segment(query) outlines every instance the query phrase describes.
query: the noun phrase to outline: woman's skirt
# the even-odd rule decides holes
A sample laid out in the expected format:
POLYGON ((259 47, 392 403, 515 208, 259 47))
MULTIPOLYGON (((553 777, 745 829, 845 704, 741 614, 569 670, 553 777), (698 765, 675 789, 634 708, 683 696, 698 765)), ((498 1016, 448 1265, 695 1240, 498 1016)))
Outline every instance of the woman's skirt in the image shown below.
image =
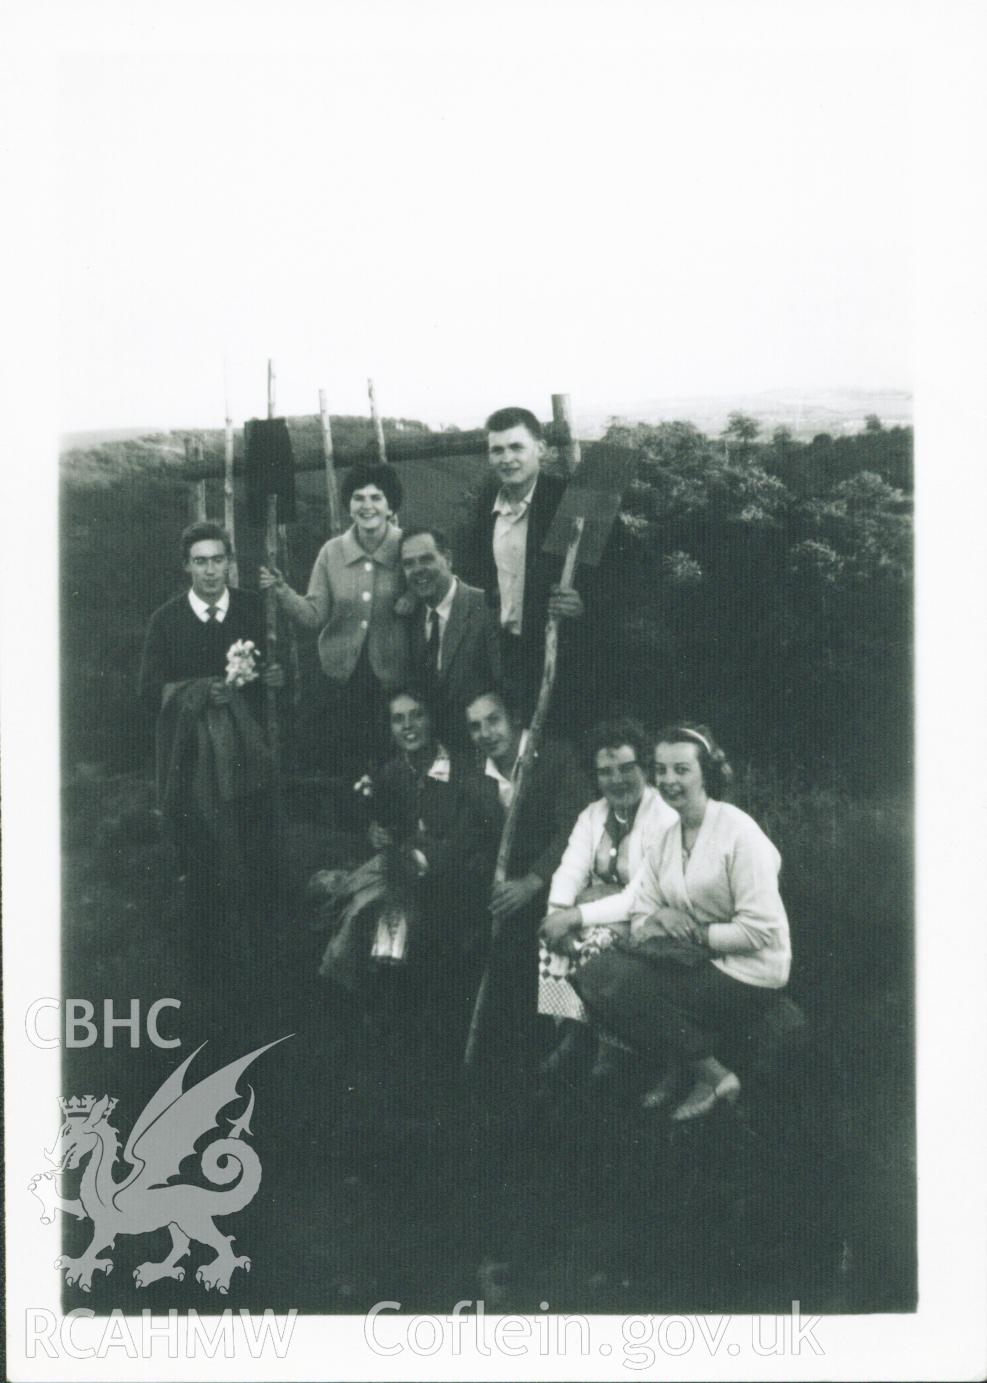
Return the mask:
POLYGON ((586 961, 612 943, 616 933, 610 928, 601 926, 590 930, 588 934, 575 943, 579 953, 574 957, 564 956, 547 949, 543 943, 539 943, 538 1014, 584 1022, 588 1021, 584 1005, 569 980, 586 961))
MULTIPOLYGON (((620 923, 613 926, 601 926, 590 928, 573 943, 578 954, 572 958, 549 950, 543 943, 539 942, 539 975, 537 1012, 542 1015, 582 1022, 589 1021, 584 1006, 569 980, 586 961, 611 944, 614 939, 627 931, 627 923, 620 923)), ((576 905, 593 901, 620 892, 619 886, 593 875, 593 882, 577 896, 576 905)))
POLYGON ((698 1060, 712 1055, 722 1038, 735 1039, 755 1021, 776 996, 777 991, 751 985, 730 977, 709 960, 684 948, 648 948, 647 944, 636 948, 622 943, 599 952, 573 975, 573 982, 589 1012, 590 1019, 618 1035, 635 1050, 657 1061, 672 1051, 687 1060, 698 1060))

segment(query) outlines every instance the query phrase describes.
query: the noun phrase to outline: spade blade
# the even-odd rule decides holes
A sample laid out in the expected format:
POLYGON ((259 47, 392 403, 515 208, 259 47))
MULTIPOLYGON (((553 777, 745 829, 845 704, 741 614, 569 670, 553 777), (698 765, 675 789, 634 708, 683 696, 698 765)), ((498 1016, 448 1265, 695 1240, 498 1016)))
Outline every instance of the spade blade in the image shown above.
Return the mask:
POLYGON ((618 514, 623 493, 633 479, 637 457, 635 452, 603 443, 583 444, 583 459, 573 474, 563 495, 543 544, 543 551, 564 556, 572 533, 572 520, 582 516, 585 521, 578 556, 579 563, 594 566, 599 564, 609 535, 618 514))

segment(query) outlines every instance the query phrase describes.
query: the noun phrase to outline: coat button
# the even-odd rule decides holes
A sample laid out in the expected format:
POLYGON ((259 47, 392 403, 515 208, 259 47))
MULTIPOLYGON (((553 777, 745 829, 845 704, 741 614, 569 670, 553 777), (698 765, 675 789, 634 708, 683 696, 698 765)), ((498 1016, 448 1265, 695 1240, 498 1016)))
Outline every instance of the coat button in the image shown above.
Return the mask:
POLYGON ((369 627, 369 621, 365 620, 361 620, 361 628, 365 630, 369 627))
POLYGON ((364 565, 364 570, 368 573, 372 571, 373 567, 371 562, 367 561, 364 565))
POLYGON ((362 594, 363 601, 368 602, 370 601, 372 597, 371 592, 365 590, 362 594))

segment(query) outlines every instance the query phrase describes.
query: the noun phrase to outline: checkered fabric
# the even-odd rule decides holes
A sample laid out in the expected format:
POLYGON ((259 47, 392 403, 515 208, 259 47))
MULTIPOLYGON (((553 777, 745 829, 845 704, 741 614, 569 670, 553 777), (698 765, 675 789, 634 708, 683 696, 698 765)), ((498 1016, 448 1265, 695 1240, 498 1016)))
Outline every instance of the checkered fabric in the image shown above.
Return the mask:
POLYGON ((587 1014, 581 1000, 569 982, 569 977, 582 964, 610 945, 619 936, 610 927, 601 926, 593 928, 575 942, 578 955, 572 958, 549 951, 543 944, 539 944, 538 1014, 587 1022, 587 1014))

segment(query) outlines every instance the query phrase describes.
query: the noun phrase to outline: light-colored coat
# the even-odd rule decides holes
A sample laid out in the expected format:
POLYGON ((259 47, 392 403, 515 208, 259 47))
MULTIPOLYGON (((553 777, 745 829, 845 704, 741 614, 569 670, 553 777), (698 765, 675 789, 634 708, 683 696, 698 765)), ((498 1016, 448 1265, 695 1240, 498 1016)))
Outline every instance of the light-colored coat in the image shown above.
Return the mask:
MULTIPOLYGON (((605 797, 588 805, 577 818, 561 862, 552 879, 549 897, 550 908, 566 908, 572 906, 579 895, 592 881, 595 860, 608 818, 609 804, 605 797)), ((646 785, 631 831, 627 837, 628 865, 631 879, 636 874, 649 847, 666 828, 678 820, 677 815, 662 799, 654 787, 646 785)), ((613 923, 626 919, 628 914, 619 912, 595 920, 613 923)), ((594 904, 583 907, 584 923, 587 908, 598 906, 594 904)), ((613 901, 609 898, 599 900, 600 904, 613 901)))
POLYGON ((354 527, 326 542, 315 560, 306 596, 286 589, 281 597, 285 609, 298 624, 319 630, 318 651, 323 673, 334 682, 346 683, 352 675, 363 646, 366 641, 370 665, 379 682, 386 688, 396 687, 406 675, 408 659, 407 621, 395 612, 394 605, 404 586, 400 566, 400 529, 391 524, 384 539, 373 553, 366 552, 358 542, 354 527))
POLYGON ((716 955, 712 963, 736 980, 761 987, 782 988, 787 982, 792 961, 788 920, 778 887, 781 855, 751 817, 731 804, 710 800, 687 864, 683 867, 681 822, 678 816, 650 847, 642 864, 623 893, 580 907, 584 925, 607 920, 607 909, 634 920, 646 918, 662 906, 688 913, 709 929, 709 944, 716 955))

